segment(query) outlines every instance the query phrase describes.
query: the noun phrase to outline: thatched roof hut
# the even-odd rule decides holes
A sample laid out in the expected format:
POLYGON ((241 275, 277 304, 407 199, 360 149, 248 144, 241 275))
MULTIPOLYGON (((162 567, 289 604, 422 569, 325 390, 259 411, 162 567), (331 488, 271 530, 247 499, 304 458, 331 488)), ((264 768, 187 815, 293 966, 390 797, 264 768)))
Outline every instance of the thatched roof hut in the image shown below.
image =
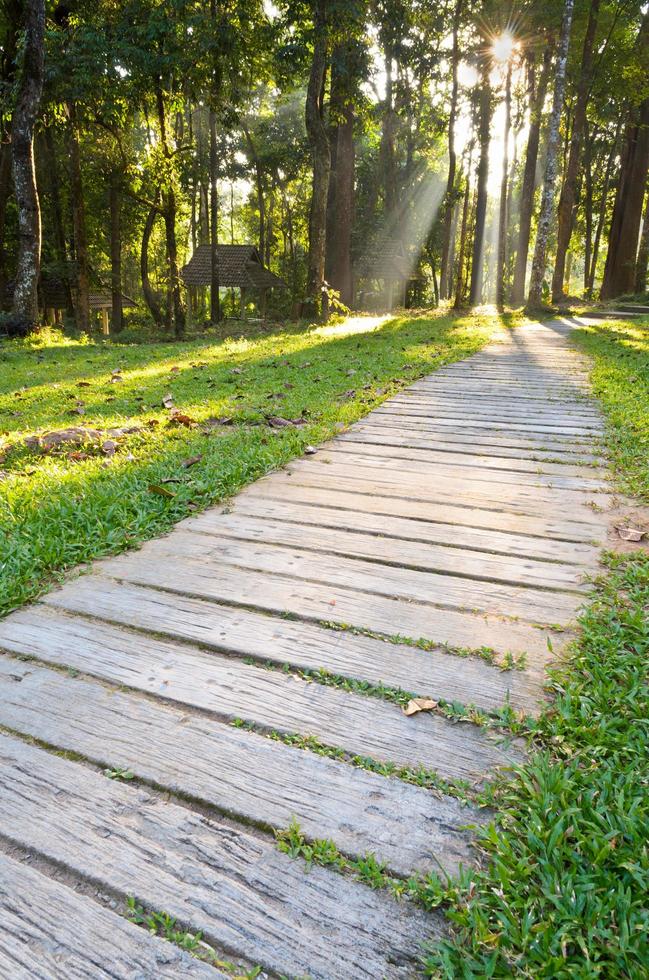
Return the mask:
MULTIPOLYGON (((219 286, 224 287, 235 287, 244 290, 254 290, 261 291, 276 287, 286 288, 285 282, 264 266, 258 251, 252 244, 220 244, 217 246, 219 269, 219 286)), ((199 245, 189 261, 181 270, 181 276, 185 285, 192 287, 211 285, 211 245, 199 245)))

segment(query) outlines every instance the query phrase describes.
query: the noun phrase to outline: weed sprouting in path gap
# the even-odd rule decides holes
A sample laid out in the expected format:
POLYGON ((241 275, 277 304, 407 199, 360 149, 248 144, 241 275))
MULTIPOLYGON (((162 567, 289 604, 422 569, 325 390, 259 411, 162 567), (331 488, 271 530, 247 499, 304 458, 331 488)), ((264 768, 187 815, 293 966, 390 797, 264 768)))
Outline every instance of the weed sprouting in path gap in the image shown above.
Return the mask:
POLYGON ((176 344, 118 345, 75 342, 56 334, 4 345, 0 351, 0 426, 4 434, 0 443, 0 612, 6 612, 35 596, 67 568, 106 554, 114 554, 166 532, 178 520, 229 496, 245 485, 330 437, 402 387, 439 366, 474 353, 492 336, 502 319, 491 314, 393 319, 365 332, 346 333, 343 324, 332 335, 317 329, 297 332, 287 329, 246 339, 200 340, 176 344), (98 434, 79 443, 63 442, 48 448, 30 441, 47 432, 71 429, 93 430, 98 434), (349 368, 354 369, 354 390, 350 390, 349 368))

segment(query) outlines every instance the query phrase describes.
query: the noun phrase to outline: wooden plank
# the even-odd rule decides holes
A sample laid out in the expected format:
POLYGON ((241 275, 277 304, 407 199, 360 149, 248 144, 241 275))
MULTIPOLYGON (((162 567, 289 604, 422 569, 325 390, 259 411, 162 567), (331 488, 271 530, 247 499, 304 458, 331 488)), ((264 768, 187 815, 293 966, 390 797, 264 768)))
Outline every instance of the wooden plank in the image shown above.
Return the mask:
POLYGON ((0 852, 0 913, 3 919, 0 934, 0 975, 12 980, 80 980, 107 978, 114 980, 131 980, 135 977, 164 978, 201 978, 205 980, 226 980, 230 975, 192 957, 189 953, 129 922, 116 913, 89 898, 84 898, 69 887, 0 852))
MULTIPOLYGON (((269 830, 282 830, 295 818, 308 837, 332 839, 343 852, 356 858, 371 852, 400 875, 442 867, 450 875, 473 860, 467 826, 487 819, 479 810, 463 805, 460 801, 313 754, 252 733, 217 724, 213 720, 107 688, 91 681, 69 678, 50 670, 0 657, 0 717, 2 725, 63 750, 72 751, 103 767, 119 766, 168 791, 219 809, 222 813, 269 830)), ((187 700, 187 688, 177 668, 170 680, 155 658, 141 658, 140 669, 157 673, 181 700, 187 700)), ((111 678, 128 676, 128 663, 123 657, 124 645, 117 636, 116 661, 111 678)), ((201 708, 214 699, 201 695, 195 682, 190 696, 201 708)), ((196 676, 206 658, 198 656, 192 667, 196 676)))
POLYGON ((442 440, 446 443, 475 445, 494 448, 510 448, 522 450, 526 453, 531 452, 546 453, 560 458, 565 454, 573 455, 600 449, 592 440, 570 439, 548 436, 537 438, 519 434, 510 435, 482 430, 453 429, 445 428, 442 432, 436 427, 433 420, 419 419, 401 420, 385 415, 379 420, 370 414, 348 428, 348 432, 363 432, 366 426, 373 429, 378 425, 387 434, 397 433, 410 437, 416 436, 420 438, 442 440))
POLYGON ((397 436, 392 438, 397 442, 390 442, 391 437, 382 434, 378 436, 348 432, 318 448, 324 453, 331 451, 357 453, 374 456, 387 457, 397 460, 417 460, 433 465, 442 464, 480 469, 508 471, 515 480, 520 474, 547 475, 582 478, 586 480, 606 480, 607 473, 605 469, 587 465, 547 462, 538 459, 518 458, 490 454, 453 451, 449 446, 444 451, 433 444, 429 447, 408 444, 408 440, 397 436))
MULTIPOLYGON (((498 709, 505 701, 534 714, 542 695, 543 677, 541 671, 500 671, 476 656, 463 658, 459 671, 457 658, 441 649, 426 650, 302 622, 280 618, 174 594, 88 576, 48 595, 45 600, 52 610, 40 606, 18 611, 0 623, 0 648, 86 671, 99 677, 141 687, 142 675, 132 667, 123 679, 110 654, 116 637, 110 622, 146 632, 154 622, 157 635, 200 644, 201 648, 313 671, 321 670, 377 685, 382 684, 424 696, 466 703, 469 699, 483 710, 498 709), (67 610, 107 621, 66 616, 53 610, 67 610)), ((195 649, 186 652, 172 645, 171 662, 192 665, 200 656, 201 676, 210 677, 214 661, 195 649)), ((128 634, 119 636, 123 644, 131 643, 147 654, 151 645, 158 657, 164 649, 154 637, 132 637, 128 634)))
POLYGON ((101 563, 99 570, 122 581, 164 589, 180 594, 219 601, 280 614, 288 613, 317 622, 332 622, 393 636, 397 635, 470 649, 489 647, 500 653, 524 653, 535 662, 547 663, 549 640, 558 650, 564 637, 521 623, 504 622, 502 618, 443 609, 412 601, 405 601, 356 590, 239 568, 235 577, 230 566, 208 567, 201 561, 164 561, 156 565, 137 554, 132 554, 128 563, 121 559, 111 559, 101 563))
POLYGON ((303 864, 277 851, 275 846, 247 832, 193 813, 182 807, 102 776, 83 767, 6 736, 0 739, 0 824, 6 839, 39 853, 82 876, 154 908, 161 908, 229 954, 257 963, 272 974, 308 975, 314 980, 329 980, 333 977, 398 978, 410 976, 422 941, 441 934, 441 916, 427 915, 407 903, 397 903, 385 893, 374 891, 325 868, 314 867, 305 875, 303 864))
MULTIPOLYGON (((404 766, 437 768, 446 778, 479 779, 492 768, 518 756, 500 747, 490 735, 473 726, 457 726, 437 715, 424 713, 408 719, 395 704, 328 687, 277 671, 266 670, 257 665, 246 664, 235 658, 210 654, 197 658, 202 666, 207 659, 209 667, 204 679, 199 675, 183 680, 173 661, 174 645, 158 639, 147 646, 148 663, 142 652, 135 667, 131 667, 132 685, 169 698, 169 688, 175 692, 173 699, 192 707, 208 710, 223 722, 241 718, 270 730, 316 736, 322 742, 348 752, 404 766), (139 676, 149 670, 158 672, 155 685, 139 676), (204 694, 196 689, 202 684, 207 685, 204 694)), ((115 658, 121 658, 119 669, 122 675, 139 649, 140 638, 114 628, 115 658)), ((190 648, 182 658, 190 671, 196 671, 190 648)), ((108 678, 115 681, 117 672, 108 678)), ((180 658, 183 650, 175 651, 180 658)))
POLYGON ((314 500, 333 504, 337 498, 349 500, 353 496, 356 509, 374 513, 394 514, 431 521, 445 521, 454 524, 488 530, 528 534, 542 539, 599 544, 606 540, 605 521, 587 523, 539 513, 535 516, 512 508, 507 510, 484 501, 475 501, 465 495, 454 495, 431 492, 420 500, 409 497, 400 489, 387 484, 369 484, 361 478, 339 477, 334 488, 326 476, 302 475, 298 478, 274 473, 272 477, 264 478, 244 490, 245 494, 276 499, 314 500))
POLYGON ((400 474, 385 470, 378 466, 361 468, 334 462, 330 464, 310 462, 307 464, 292 462, 289 469, 276 476, 277 480, 327 488, 333 492, 339 488, 386 496, 396 496, 432 503, 445 503, 472 508, 490 509, 504 513, 524 514, 550 520, 560 513, 564 520, 592 527, 595 535, 604 523, 592 506, 605 509, 610 503, 609 496, 601 492, 585 495, 582 503, 574 490, 562 494, 559 490, 524 487, 507 489, 501 484, 485 481, 472 481, 458 488, 457 481, 440 479, 426 480, 419 478, 411 479, 407 473, 400 474))
MULTIPOLYGON (((437 460, 417 459, 404 455, 366 451, 363 446, 337 445, 333 444, 322 448, 318 455, 318 462, 336 461, 348 465, 371 466, 384 470, 397 470, 401 472, 420 473, 436 480, 443 477, 458 482, 478 480, 482 482, 501 483, 507 486, 525 486, 571 490, 580 490, 590 495, 601 490, 610 492, 610 482, 587 475, 572 476, 559 473, 548 474, 541 472, 513 472, 507 469, 484 467, 477 461, 472 465, 459 464, 451 460, 437 460)), ((316 460, 310 458, 309 465, 316 460)))
POLYGON ((399 505, 388 499, 378 504, 376 513, 363 509, 367 499, 361 495, 344 493, 330 494, 308 488, 296 488, 289 498, 274 499, 265 494, 257 496, 252 485, 250 491, 239 495, 229 507, 230 512, 264 518, 273 518, 305 524, 359 531, 393 538, 400 541, 412 541, 443 545, 459 549, 463 548, 495 554, 532 558, 538 561, 572 564, 592 572, 599 568, 599 549, 593 546, 562 542, 529 535, 489 530, 431 520, 401 517, 399 505), (388 508, 386 513, 381 513, 381 506, 388 508))
POLYGON ((601 427, 603 419, 600 412, 584 403, 580 406, 557 400, 549 403, 541 398, 534 402, 518 400, 510 394, 491 398, 484 393, 478 395, 474 393, 468 394, 460 390, 455 394, 447 394, 420 393, 410 389, 405 389, 389 400, 389 404, 400 407, 415 407, 426 410, 435 415, 440 411, 443 415, 459 412, 470 415, 476 412, 482 415, 519 419, 539 421, 544 419, 549 422, 571 420, 592 423, 601 427))
POLYGON ((372 413, 375 419, 387 414, 402 418, 410 417, 415 418, 421 417, 433 419, 436 426, 441 428, 448 427, 479 429, 508 432, 517 432, 538 435, 578 436, 584 438, 591 438, 596 435, 600 435, 603 430, 591 425, 563 423, 552 424, 532 421, 528 423, 497 418, 492 416, 483 417, 460 414, 444 416, 412 407, 401 409, 391 405, 389 401, 384 403, 372 413))
POLYGON ((508 583, 512 585, 527 585, 565 591, 583 592, 587 590, 584 580, 584 571, 577 566, 539 561, 529 558, 490 555, 467 547, 445 547, 418 541, 409 541, 341 528, 321 527, 312 523, 302 524, 293 520, 289 522, 262 514, 248 516, 237 509, 237 514, 212 509, 183 523, 184 529, 247 541, 258 541, 374 561, 421 570, 442 572, 446 574, 508 583))
POLYGON ((470 610, 537 623, 566 625, 572 621, 584 595, 572 592, 544 590, 527 586, 516 586, 382 565, 374 562, 317 552, 307 552, 288 547, 207 535, 177 529, 168 537, 146 543, 138 553, 109 563, 114 568, 121 562, 149 561, 154 567, 162 565, 185 567, 184 562, 203 563, 207 573, 221 565, 276 574, 300 580, 358 590, 363 595, 368 593, 408 601, 413 600, 447 609, 470 610))

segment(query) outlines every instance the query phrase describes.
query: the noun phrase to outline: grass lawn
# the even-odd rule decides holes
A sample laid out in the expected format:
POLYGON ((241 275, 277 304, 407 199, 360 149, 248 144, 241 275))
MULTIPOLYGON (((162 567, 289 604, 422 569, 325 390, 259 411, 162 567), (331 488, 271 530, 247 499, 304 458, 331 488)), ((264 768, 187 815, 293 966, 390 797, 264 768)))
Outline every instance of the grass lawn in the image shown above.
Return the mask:
POLYGON ((446 363, 479 350, 503 321, 495 312, 459 317, 431 315, 398 319, 353 318, 337 326, 297 330, 289 328, 232 339, 199 339, 183 343, 121 345, 108 342, 79 342, 54 334, 0 346, 0 614, 34 597, 66 568, 99 556, 118 552, 163 532, 180 519, 219 500, 333 434, 338 426, 353 422, 406 383, 446 363), (48 452, 25 442, 35 435, 72 427, 99 430, 98 440, 78 445, 65 442, 48 452), (109 429, 137 431, 115 435, 109 429))
MULTIPOLYGON (((608 558, 609 570, 581 621, 582 633, 571 662, 554 674, 555 703, 542 717, 529 763, 501 790, 499 815, 495 825, 482 838, 488 870, 471 874, 451 891, 450 917, 457 927, 456 937, 427 959, 428 976, 455 978, 515 977, 536 978, 646 978, 649 974, 649 622, 649 554, 641 552, 608 558)), ((645 501, 649 500, 649 329, 618 322, 602 323, 575 332, 575 342, 594 358, 593 382, 610 422, 609 448, 619 487, 645 501)), ((431 880, 431 904, 440 901, 431 880)))

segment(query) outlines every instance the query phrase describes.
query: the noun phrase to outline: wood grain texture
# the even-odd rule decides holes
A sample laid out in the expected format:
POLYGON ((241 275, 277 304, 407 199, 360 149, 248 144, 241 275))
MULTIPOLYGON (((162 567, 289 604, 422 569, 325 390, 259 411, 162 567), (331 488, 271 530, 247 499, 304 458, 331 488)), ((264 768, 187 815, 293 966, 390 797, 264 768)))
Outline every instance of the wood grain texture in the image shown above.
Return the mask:
MULTIPOLYGON (((332 839, 343 852, 358 858, 371 851, 394 872, 404 875, 443 868, 450 875, 474 860, 466 827, 484 821, 486 816, 454 799, 316 755, 198 715, 194 715, 85 680, 67 678, 51 670, 0 657, 0 724, 58 748, 77 753, 103 767, 123 767, 149 782, 216 808, 234 818, 269 829, 286 829, 294 818, 308 837, 332 839)), ((174 672, 152 659, 146 665, 151 678, 150 691, 165 685, 165 698, 182 700, 185 707, 214 707, 213 678, 207 670, 203 697, 197 683, 190 694, 182 679, 188 663, 178 662, 174 672)), ((199 655, 190 667, 198 677, 204 664, 199 655)), ((124 666, 111 679, 117 680, 128 673, 124 666)))
MULTIPOLYGON (((581 566, 584 570, 595 571, 599 564, 599 550, 594 546, 556 540, 503 530, 487 530, 460 523, 448 523, 416 517, 400 516, 400 506, 388 497, 374 503, 375 510, 367 510, 368 498, 362 495, 342 492, 326 494, 310 488, 294 488, 288 498, 274 499, 266 495, 257 495, 252 486, 250 492, 240 494, 227 508, 226 512, 372 534, 403 541, 446 545, 457 550, 465 549, 493 554, 530 558, 536 561, 581 566)), ((428 514, 428 510, 422 507, 419 513, 428 514)))
MULTIPOLYGON (((112 658, 117 636, 143 650, 160 650, 157 639, 146 635, 154 622, 157 635, 199 644, 206 649, 309 670, 323 670, 357 680, 399 688, 421 696, 467 703, 468 699, 484 710, 498 709, 508 698, 515 707, 534 713, 542 696, 543 676, 541 671, 502 671, 475 657, 457 658, 441 649, 425 650, 301 622, 155 590, 88 576, 46 596, 47 605, 85 615, 93 619, 75 618, 42 606, 19 611, 0 625, 0 646, 13 652, 29 654, 52 663, 60 663, 139 687, 144 673, 139 668, 135 651, 127 673, 123 675, 112 658), (134 628, 145 634, 137 639, 114 631, 112 623, 134 628)), ((212 659, 195 650, 185 651, 174 645, 169 654, 171 664, 187 664, 190 670, 196 656, 201 655, 200 668, 209 678, 212 659)))
MULTIPOLYGON (((553 591, 522 585, 506 585, 476 578, 470 579, 429 571, 423 572, 409 568, 386 566, 371 561, 317 552, 305 552, 295 548, 255 541, 245 541, 188 531, 183 528, 175 531, 169 536, 143 545, 139 557, 157 567, 163 575, 163 565, 182 568, 185 563, 201 564, 207 573, 228 566, 290 577, 303 581, 343 587, 408 602, 413 600, 447 609, 470 610, 537 623, 568 625, 584 598, 579 592, 553 591)), ((109 568, 115 568, 122 559, 115 559, 109 568)), ((236 572, 230 571, 232 578, 236 583, 236 572)))
POLYGON ((148 905, 168 912, 228 953, 259 964, 274 974, 308 975, 315 980, 412 977, 414 963, 423 942, 441 934, 441 917, 428 915, 381 892, 375 892, 324 868, 314 867, 306 874, 302 863, 278 852, 273 844, 224 823, 208 819, 128 785, 109 780, 79 765, 7 736, 0 736, 0 824, 5 839, 40 853, 76 873, 148 905))
POLYGON ((578 593, 585 591, 582 571, 573 565, 543 562, 534 559, 491 555, 466 547, 445 547, 421 541, 407 541, 346 529, 322 527, 264 516, 254 517, 211 511, 183 523, 187 530, 244 540, 294 547, 421 570, 442 572, 448 575, 558 590, 572 591, 578 593))
POLYGON ((126 558, 109 559, 98 564, 99 571, 120 581, 162 589, 178 594, 230 603, 282 615, 288 613, 307 620, 331 622, 392 636, 398 636, 471 649, 489 647, 500 653, 526 654, 533 663, 548 661, 548 638, 559 648, 562 637, 531 625, 507 622, 499 617, 439 608, 426 604, 402 600, 336 585, 319 583, 281 575, 239 568, 236 575, 226 563, 207 566, 206 561, 176 558, 153 563, 139 552, 126 558))
POLYGON ((115 980, 195 978, 199 980, 227 980, 229 975, 194 958, 171 943, 154 936, 89 898, 79 895, 71 888, 0 852, 0 914, 2 918, 0 933, 0 975, 8 980, 115 980))

